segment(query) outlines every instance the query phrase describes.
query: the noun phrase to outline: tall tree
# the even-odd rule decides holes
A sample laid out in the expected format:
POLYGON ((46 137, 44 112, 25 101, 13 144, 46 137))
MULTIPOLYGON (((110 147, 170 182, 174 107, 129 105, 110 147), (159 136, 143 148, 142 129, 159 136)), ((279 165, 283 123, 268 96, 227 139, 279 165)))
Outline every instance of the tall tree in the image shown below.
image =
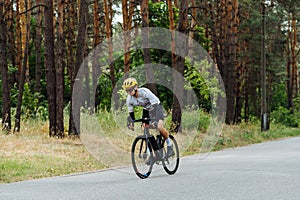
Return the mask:
MULTIPOLYGON (((10 91, 8 78, 8 74, 7 55, 6 50, 7 46, 6 27, 6 22, 7 18, 4 17, 4 2, 0 2, 0 62, 1 68, 2 88, 2 130, 10 131, 11 129, 11 121, 10 100, 10 91)), ((7 13, 10 10, 6 10, 7 13)))
MULTIPOLYGON (((103 23, 101 23, 101 17, 103 13, 103 6, 97 1, 95 1, 94 4, 94 13, 93 11, 94 17, 94 23, 93 21, 94 29, 94 48, 95 48, 102 42, 103 38, 100 33, 101 28, 101 24, 105 24, 103 23)), ((92 88, 97 88, 98 77, 96 76, 97 72, 100 68, 101 71, 100 65, 99 58, 98 60, 98 55, 95 54, 98 52, 92 52, 94 53, 93 57, 92 70, 93 77, 92 78, 92 88)), ((96 101, 95 101, 94 109, 92 109, 93 113, 97 108, 97 106, 98 102, 96 101)), ((96 96, 95 99, 98 99, 96 96)))
POLYGON ((48 102, 49 122, 49 136, 55 136, 56 134, 56 75, 55 71, 54 54, 54 26, 53 28, 54 23, 53 2, 51 1, 45 1, 45 9, 44 16, 45 28, 44 35, 45 61, 44 61, 46 73, 47 93, 48 102))
MULTIPOLYGON (((36 53, 35 75, 35 92, 36 92, 40 93, 42 89, 41 81, 42 75, 41 71, 42 61, 42 26, 43 20, 42 20, 44 8, 39 6, 37 9, 36 19, 37 23, 36 30, 35 47, 36 53)), ((41 0, 37 0, 35 4, 40 5, 43 1, 41 0)))
MULTIPOLYGON (((75 64, 74 52, 76 40, 75 42, 75 36, 76 36, 74 31, 76 27, 75 25, 76 17, 76 7, 77 5, 75 0, 67 0, 67 6, 65 16, 66 14, 66 23, 69 25, 65 28, 67 29, 66 40, 67 52, 66 50, 67 56, 66 55, 67 61, 66 62, 67 68, 67 72, 69 79, 69 81, 71 84, 72 80, 72 69, 75 64)), ((72 89, 72 83, 71 85, 70 83, 71 91, 72 89)), ((71 100, 69 96, 69 101, 71 100)))
MULTIPOLYGON (((175 95, 173 95, 172 124, 173 122, 173 131, 178 132, 182 131, 181 130, 182 107, 181 106, 183 105, 184 81, 183 77, 184 77, 185 56, 187 56, 188 50, 187 46, 189 41, 185 38, 180 38, 175 41, 180 41, 180 44, 176 44, 176 52, 181 52, 181 54, 180 55, 176 55, 176 59, 174 69, 180 73, 182 75, 180 79, 179 78, 175 78, 176 76, 177 75, 173 75, 173 90, 175 95)), ((179 15, 178 28, 178 32, 188 36, 188 2, 186 1, 180 1, 179 15)), ((179 37, 181 36, 175 35, 175 37, 179 37)))
POLYGON ((16 53, 15 62, 17 67, 16 78, 18 82, 19 78, 19 77, 21 73, 22 65, 22 45, 21 34, 22 36, 21 29, 21 20, 20 16, 21 8, 21 1, 17 1, 16 4, 16 38, 15 36, 16 52, 19 52, 16 53))
MULTIPOLYGON (((79 19, 78 32, 77 39, 76 56, 76 60, 74 68, 72 70, 72 83, 70 83, 74 86, 76 80, 82 83, 82 77, 75 78, 77 77, 77 73, 80 68, 80 67, 84 60, 85 52, 85 48, 87 23, 88 3, 86 0, 80 0, 79 19)), ((71 109, 70 116, 71 126, 69 130, 69 134, 75 135, 79 135, 80 133, 80 107, 82 103, 79 94, 77 94, 78 98, 74 101, 72 99, 71 104, 71 109)), ((74 87, 73 86, 72 89, 72 96, 74 91, 74 87)))
POLYGON ((18 92, 17 105, 15 119, 15 123, 14 132, 19 132, 20 130, 21 116, 21 109, 23 97, 24 86, 27 76, 27 82, 29 82, 29 66, 28 59, 29 55, 30 35, 30 11, 26 11, 27 9, 25 8, 30 7, 32 1, 28 1, 26 5, 22 3, 21 6, 21 11, 24 11, 20 13, 22 17, 21 17, 21 21, 22 26, 21 30, 22 36, 22 42, 24 46, 23 51, 23 56, 21 72, 19 79, 18 92), (27 16, 25 17, 22 16, 27 16))
MULTIPOLYGON (((27 34, 26 36, 27 30, 27 25, 26 21, 27 21, 26 15, 26 11, 28 7, 27 1, 19 1, 20 3, 20 18, 21 36, 21 49, 22 63, 22 67, 24 67, 24 60, 23 62, 26 53, 25 51, 26 45, 27 34)), ((26 61, 25 71, 25 75, 28 75, 28 70, 27 63, 26 61)), ((28 81, 27 77, 26 80, 28 81)), ((21 74, 21 71, 20 72, 21 74)))
POLYGON ((130 48, 131 42, 130 31, 132 28, 132 19, 134 11, 135 4, 135 0, 129 0, 130 2, 128 5, 128 0, 122 0, 122 8, 123 22, 124 40, 124 73, 125 73, 129 72, 130 68, 130 48))
POLYGON ((240 86, 239 79, 237 79, 237 71, 240 67, 237 56, 238 52, 237 33, 239 24, 238 11, 238 0, 221 0, 213 3, 209 3, 208 6, 209 12, 208 12, 210 19, 211 23, 210 24, 212 44, 212 51, 213 57, 220 71, 222 78, 224 82, 226 92, 227 108, 225 123, 232 124, 240 121, 241 119, 240 90, 240 86), (237 100, 238 102, 238 110, 236 110, 237 100), (237 93, 239 96, 237 99, 237 93))
MULTIPOLYGON (((16 29, 15 16, 16 14, 14 10, 15 6, 16 5, 14 1, 8 0, 6 0, 6 6, 5 4, 6 10, 5 18, 7 25, 7 31, 8 43, 8 48, 7 50, 9 53, 8 57, 10 65, 13 69, 16 69, 16 64, 15 60, 16 56, 16 42, 17 44, 16 37, 16 29)), ((15 78, 14 73, 10 73, 9 76, 10 86, 11 88, 14 82, 15 84, 15 78)))
POLYGON ((279 4, 284 7, 284 8, 287 13, 288 18, 287 29, 287 42, 286 46, 287 62, 286 66, 287 66, 287 86, 288 106, 289 110, 290 108, 291 113, 294 113, 294 99, 299 93, 299 79, 298 60, 300 52, 299 48, 298 47, 298 39, 297 34, 298 36, 297 22, 299 19, 299 11, 300 3, 297 1, 293 1, 289 0, 285 1, 279 0, 279 4))
POLYGON ((242 70, 243 67, 241 63, 239 58, 240 52, 240 46, 241 46, 238 41, 239 29, 240 25, 239 6, 238 0, 232 0, 232 4, 230 10, 230 12, 228 18, 231 19, 230 22, 230 29, 231 27, 230 34, 230 44, 231 48, 230 60, 232 60, 232 65, 233 63, 236 72, 235 89, 235 104, 234 119, 234 123, 241 123, 242 119, 242 82, 243 78, 244 78, 242 73, 243 69, 242 70))
POLYGON ((173 9, 172 0, 167 0, 168 9, 169 23, 169 28, 171 31, 171 36, 172 40, 171 41, 171 47, 172 61, 172 65, 174 68, 176 59, 175 52, 175 38, 174 38, 175 36, 174 31, 175 27, 174 22, 174 14, 173 9))
POLYGON ((154 94, 157 94, 157 89, 155 84, 153 84, 154 78, 154 74, 153 69, 150 64, 151 64, 151 56, 149 46, 149 30, 148 32, 149 24, 149 9, 148 0, 142 0, 141 5, 142 26, 143 27, 142 32, 142 40, 144 59, 144 63, 146 64, 145 68, 146 76, 146 82, 151 84, 147 84, 147 85, 152 92, 154 92, 154 94))
POLYGON ((65 7, 64 0, 59 0, 58 3, 58 18, 57 43, 59 47, 58 48, 57 58, 56 71, 56 129, 55 136, 59 137, 63 137, 64 135, 64 117, 63 113, 64 105, 64 66, 65 66, 64 61, 65 44, 64 31, 64 11, 65 7))
MULTIPOLYGON (((76 7, 77 5, 75 0, 68 0, 67 3, 67 10, 66 15, 68 25, 69 24, 67 33, 67 37, 66 41, 67 45, 67 61, 68 75, 70 84, 71 94, 72 94, 73 88, 73 76, 76 77, 72 74, 74 74, 73 70, 75 63, 75 55, 74 51, 76 42, 75 36, 76 38, 75 32, 72 30, 75 30, 76 14, 76 7)), ((71 105, 70 108, 70 112, 69 123, 68 132, 69 136, 71 134, 76 133, 75 128, 74 121, 73 123, 72 106, 72 95, 71 96, 70 94, 69 100, 71 105)))
POLYGON ((188 43, 189 49, 189 57, 192 56, 193 52, 193 42, 194 38, 195 28, 197 24, 196 17, 197 19, 197 10, 195 0, 191 0, 191 11, 192 9, 191 16, 191 22, 189 34, 189 39, 188 43))
MULTIPOLYGON (((110 74, 110 78, 112 86, 112 88, 115 88, 116 84, 116 80, 115 73, 113 58, 113 44, 112 35, 113 37, 112 30, 113 32, 112 27, 113 11, 112 7, 113 1, 111 0, 104 0, 105 21, 106 32, 106 36, 108 44, 108 54, 110 74)), ((114 98, 115 108, 118 109, 118 96, 116 92, 114 95, 113 93, 114 98)))

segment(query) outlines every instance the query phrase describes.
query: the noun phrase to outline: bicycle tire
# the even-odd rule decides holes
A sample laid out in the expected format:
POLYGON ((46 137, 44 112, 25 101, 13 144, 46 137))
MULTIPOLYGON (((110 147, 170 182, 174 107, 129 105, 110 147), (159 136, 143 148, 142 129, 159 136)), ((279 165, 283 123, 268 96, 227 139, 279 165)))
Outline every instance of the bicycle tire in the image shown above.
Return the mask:
POLYGON ((149 177, 152 171, 153 164, 155 164, 151 162, 148 166, 146 163, 151 155, 153 159, 153 152, 150 144, 146 145, 146 140, 145 136, 141 135, 137 137, 136 137, 132 145, 131 155, 132 165, 134 170, 136 174, 139 178, 144 179, 149 177), (147 145, 149 150, 147 152, 147 145))
MULTIPOLYGON (((174 153, 175 151, 175 155, 171 157, 163 159, 162 163, 163 165, 164 170, 170 175, 171 175, 175 174, 179 166, 179 159, 180 161, 179 150, 178 145, 176 139, 171 135, 169 135, 170 138, 172 142, 174 153)), ((167 152, 167 146, 165 140, 163 143, 164 150, 163 148, 164 154, 168 153, 167 152)))

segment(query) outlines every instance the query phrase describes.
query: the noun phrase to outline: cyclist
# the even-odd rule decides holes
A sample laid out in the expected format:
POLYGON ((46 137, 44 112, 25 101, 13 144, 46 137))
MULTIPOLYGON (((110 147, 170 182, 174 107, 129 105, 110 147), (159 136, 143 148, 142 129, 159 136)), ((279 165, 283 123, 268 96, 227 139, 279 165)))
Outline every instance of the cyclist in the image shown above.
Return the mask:
MULTIPOLYGON (((127 124, 129 129, 134 130, 134 125, 131 120, 135 120, 134 111, 134 106, 143 106, 143 118, 150 118, 157 123, 157 128, 160 133, 165 140, 167 145, 167 157, 175 155, 172 145, 171 140, 169 137, 169 133, 165 127, 164 129, 164 119, 163 108, 158 97, 154 94, 148 88, 142 87, 138 88, 138 84, 135 78, 127 78, 123 83, 122 87, 128 94, 126 102, 128 109, 129 115, 127 124)), ((148 125, 150 124, 145 124, 148 125)))

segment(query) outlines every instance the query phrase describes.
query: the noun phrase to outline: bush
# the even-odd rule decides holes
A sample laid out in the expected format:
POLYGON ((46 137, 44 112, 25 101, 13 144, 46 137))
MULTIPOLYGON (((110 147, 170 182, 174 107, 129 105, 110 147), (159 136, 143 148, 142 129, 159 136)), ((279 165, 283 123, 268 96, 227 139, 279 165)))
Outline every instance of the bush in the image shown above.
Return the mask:
MULTIPOLYGON (((193 130, 196 129, 201 131, 205 131, 208 127, 210 123, 210 115, 205 112, 201 110, 196 110, 186 109, 188 110, 184 110, 182 116, 182 125, 183 129, 189 130, 193 130)), ((167 128, 171 127, 172 121, 172 117, 171 115, 166 118, 166 126, 167 128)))
POLYGON ((271 118, 272 122, 277 123, 279 123, 285 126, 290 127, 298 127, 299 125, 299 121, 300 113, 291 114, 290 110, 284 107, 280 107, 282 106, 279 107, 271 113, 271 118))

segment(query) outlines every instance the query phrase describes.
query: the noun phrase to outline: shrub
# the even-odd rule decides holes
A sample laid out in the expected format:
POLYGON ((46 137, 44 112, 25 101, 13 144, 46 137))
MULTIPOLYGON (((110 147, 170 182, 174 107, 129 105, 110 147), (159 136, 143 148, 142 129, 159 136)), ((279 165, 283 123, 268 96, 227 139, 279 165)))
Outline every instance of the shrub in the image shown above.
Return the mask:
MULTIPOLYGON (((182 125, 183 129, 189 130, 193 130, 195 129, 203 131, 205 131, 208 127, 210 123, 210 115, 205 112, 201 110, 194 110, 186 109, 188 110, 184 110, 182 116, 182 125)), ((167 128, 171 127, 172 121, 172 117, 171 115, 167 117, 165 121, 166 125, 167 128)))
POLYGON ((279 107, 271 113, 271 118, 272 122, 277 123, 279 123, 285 126, 290 127, 298 127, 299 125, 299 119, 300 113, 291 114, 290 110, 284 107, 280 107, 282 106, 279 107))

